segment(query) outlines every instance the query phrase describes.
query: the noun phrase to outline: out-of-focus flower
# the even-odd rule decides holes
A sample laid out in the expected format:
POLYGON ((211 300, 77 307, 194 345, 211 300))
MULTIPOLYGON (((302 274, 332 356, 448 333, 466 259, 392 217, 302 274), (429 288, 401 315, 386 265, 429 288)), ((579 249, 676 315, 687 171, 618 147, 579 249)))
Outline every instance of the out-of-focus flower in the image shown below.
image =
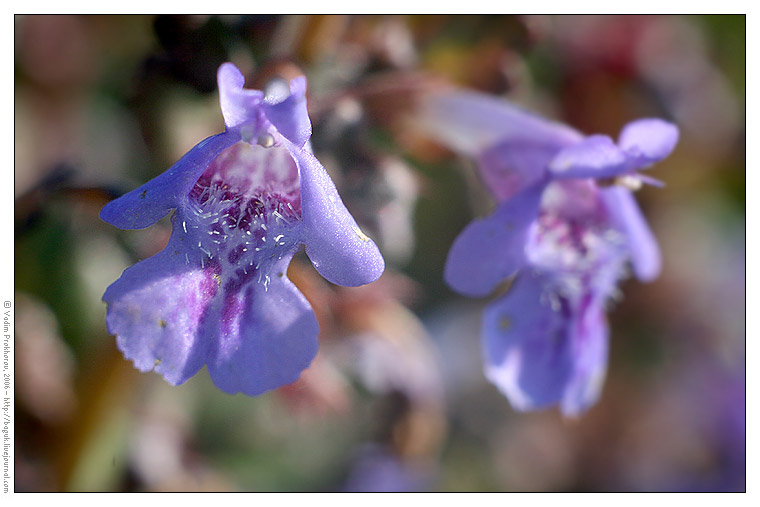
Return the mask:
POLYGON ((433 475, 432 471, 427 467, 411 462, 405 461, 391 450, 375 444, 368 444, 360 450, 342 490, 348 492, 410 492, 423 491, 429 488, 433 475))
POLYGON ((636 172, 668 156, 678 140, 678 128, 660 119, 644 119, 627 124, 616 143, 603 135, 584 136, 571 128, 546 121, 495 98, 467 92, 448 92, 429 96, 423 106, 423 126, 446 145, 477 159, 481 175, 499 202, 495 213, 470 223, 455 241, 449 253, 444 278, 453 289, 467 296, 484 296, 519 271, 508 293, 491 303, 484 313, 483 334, 486 375, 508 397, 515 409, 530 410, 559 403, 563 413, 576 416, 597 400, 606 370, 608 333, 603 304, 615 294, 617 282, 623 277, 627 259, 642 282, 654 279, 660 271, 659 248, 629 189, 657 181, 636 172))
POLYGON ((380 277, 385 263, 373 241, 361 231, 343 204, 329 176, 307 145, 312 132, 305 101, 306 82, 303 76, 269 92, 243 89, 244 77, 233 64, 222 64, 218 73, 220 99, 226 130, 200 142, 166 172, 104 207, 100 217, 121 229, 145 229, 173 210, 171 236, 165 250, 127 269, 102 297, 108 305, 107 324, 123 354, 142 371, 156 370, 171 384, 183 384, 206 363, 214 383, 224 392, 256 395, 296 380, 316 355, 318 326, 310 305, 286 275, 287 266, 302 244, 316 269, 331 282, 346 286, 364 285, 380 277))

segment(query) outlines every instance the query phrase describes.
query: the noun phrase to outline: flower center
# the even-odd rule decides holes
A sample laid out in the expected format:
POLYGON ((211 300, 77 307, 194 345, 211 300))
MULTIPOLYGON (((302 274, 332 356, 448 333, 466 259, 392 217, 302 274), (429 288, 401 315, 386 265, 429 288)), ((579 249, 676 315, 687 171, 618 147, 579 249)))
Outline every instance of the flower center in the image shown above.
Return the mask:
POLYGON ((214 265, 218 283, 224 282, 226 289, 234 290, 247 281, 255 280, 268 286, 274 269, 282 259, 293 254, 300 245, 299 224, 301 215, 299 178, 296 165, 285 148, 254 146, 241 142, 227 149, 211 163, 192 189, 185 207, 177 218, 191 249, 197 249, 201 267, 214 265))
POLYGON ((579 188, 564 183, 550 190, 556 193, 542 202, 538 217, 530 232, 526 252, 531 264, 553 273, 551 292, 577 302, 590 289, 598 288, 610 292, 622 274, 626 250, 623 236, 608 224, 604 211, 598 204, 595 193, 578 193, 579 188))
POLYGON ((191 192, 191 196, 199 197, 203 190, 215 184, 223 187, 231 193, 254 198, 267 194, 277 195, 283 200, 291 203, 295 213, 300 214, 300 195, 299 174, 295 163, 287 150, 281 146, 251 144, 244 142, 239 142, 225 150, 209 165, 191 192))

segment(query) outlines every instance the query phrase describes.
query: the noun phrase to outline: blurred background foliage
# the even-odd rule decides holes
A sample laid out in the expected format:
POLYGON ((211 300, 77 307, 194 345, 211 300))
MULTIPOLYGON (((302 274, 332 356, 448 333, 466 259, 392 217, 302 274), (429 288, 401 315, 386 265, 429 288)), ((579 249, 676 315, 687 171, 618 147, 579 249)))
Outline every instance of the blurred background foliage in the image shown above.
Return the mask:
POLYGON ((225 16, 17 16, 15 20, 15 176, 16 384, 15 487, 17 491, 669 491, 745 490, 745 20, 744 16, 225 16), (129 265, 160 250, 168 239, 168 221, 142 231, 119 231, 98 220, 104 203, 162 172, 198 141, 223 129, 215 81, 217 66, 231 60, 246 74, 247 86, 261 88, 271 79, 307 75, 309 108, 314 126, 313 149, 333 177, 349 209, 383 250, 389 269, 375 285, 351 289, 333 286, 317 275, 304 256, 295 258, 289 274, 315 307, 321 325, 319 356, 298 382, 259 397, 230 396, 215 389, 204 370, 181 387, 171 387, 154 373, 140 374, 120 354, 105 327, 102 292, 129 265), (666 189, 646 188, 637 194, 664 251, 664 272, 654 284, 623 283, 624 298, 611 313, 611 359, 601 401, 579 420, 563 419, 556 410, 520 414, 483 378, 479 344, 480 314, 487 301, 459 298, 442 283, 443 266, 450 243, 472 218, 487 213, 493 203, 474 175, 473 164, 424 139, 409 126, 416 96, 448 83, 499 95, 589 133, 616 134, 624 123, 642 116, 666 117, 680 126, 682 137, 676 152, 656 169, 666 189))

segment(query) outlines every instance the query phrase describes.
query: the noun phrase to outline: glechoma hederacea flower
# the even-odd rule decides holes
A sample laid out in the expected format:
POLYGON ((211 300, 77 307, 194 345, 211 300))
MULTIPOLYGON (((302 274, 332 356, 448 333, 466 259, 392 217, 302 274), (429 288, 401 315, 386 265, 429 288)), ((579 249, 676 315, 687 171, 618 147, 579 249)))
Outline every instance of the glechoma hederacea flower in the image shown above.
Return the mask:
POLYGON ((658 246, 631 192, 645 182, 657 185, 658 181, 637 172, 668 156, 678 141, 677 127, 660 119, 643 119, 627 124, 616 143, 605 135, 584 136, 575 130, 528 113, 503 100, 471 92, 452 91, 433 94, 425 99, 421 117, 422 125, 432 136, 461 154, 476 159, 482 179, 498 201, 496 209, 490 216, 472 221, 456 239, 449 252, 444 275, 448 284, 461 294, 474 297, 487 296, 516 273, 508 292, 489 304, 484 312, 482 334, 486 377, 503 392, 517 410, 531 410, 558 404, 565 415, 578 415, 597 401, 606 371, 608 351, 608 330, 604 307, 617 293, 617 284, 626 274, 628 261, 638 279, 649 282, 658 276, 661 262, 658 246))
POLYGON ((224 392, 256 395, 295 381, 316 355, 319 326, 308 302, 286 275, 289 262, 302 245, 318 272, 332 283, 353 287, 375 281, 384 270, 384 261, 373 241, 364 234, 346 209, 326 171, 310 151, 311 124, 305 104, 306 78, 300 77, 290 81, 289 93, 269 94, 243 88, 244 77, 232 63, 224 63, 218 71, 219 95, 226 131, 201 141, 165 173, 106 205, 100 218, 121 229, 144 229, 171 212, 172 232, 165 250, 129 268, 105 291, 108 330, 117 336, 118 348, 142 371, 156 370, 171 384, 182 384, 207 364, 212 381, 224 392))

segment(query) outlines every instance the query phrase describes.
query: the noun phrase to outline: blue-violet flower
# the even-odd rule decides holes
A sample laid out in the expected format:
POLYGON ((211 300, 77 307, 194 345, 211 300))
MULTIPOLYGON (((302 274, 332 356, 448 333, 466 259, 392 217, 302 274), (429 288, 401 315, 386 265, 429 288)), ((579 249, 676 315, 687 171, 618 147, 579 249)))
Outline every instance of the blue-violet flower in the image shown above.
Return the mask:
POLYGON ((100 217, 120 229, 145 229, 172 211, 172 235, 163 251, 130 267, 105 291, 108 330, 117 336, 118 348, 142 371, 156 370, 171 384, 182 384, 207 364, 212 381, 224 392, 256 395, 296 380, 316 355, 319 326, 309 303, 286 275, 288 265, 302 244, 318 272, 331 282, 349 287, 373 282, 384 271, 384 261, 373 241, 363 234, 341 200, 330 177, 307 146, 312 131, 305 100, 306 78, 300 77, 290 81, 289 92, 265 95, 262 91, 243 89, 244 77, 232 63, 223 63, 218 72, 218 84, 225 131, 201 141, 166 172, 105 206, 100 217))
POLYGON ((624 277, 629 260, 638 279, 649 282, 658 276, 661 261, 657 243, 630 191, 645 183, 660 182, 637 172, 668 156, 679 140, 676 126, 658 119, 643 119, 627 124, 616 143, 605 135, 585 136, 566 126, 551 122, 520 109, 503 100, 471 92, 449 91, 426 97, 422 110, 422 126, 435 138, 460 153, 477 160, 480 175, 499 203, 490 216, 472 221, 453 242, 445 267, 445 279, 452 289, 471 297, 487 296, 517 272, 508 292, 492 301, 484 312, 482 334, 486 377, 502 391, 517 410, 530 410, 558 404, 565 415, 578 415, 597 401, 606 371, 608 352, 608 330, 604 307, 616 295, 618 282, 624 277))

